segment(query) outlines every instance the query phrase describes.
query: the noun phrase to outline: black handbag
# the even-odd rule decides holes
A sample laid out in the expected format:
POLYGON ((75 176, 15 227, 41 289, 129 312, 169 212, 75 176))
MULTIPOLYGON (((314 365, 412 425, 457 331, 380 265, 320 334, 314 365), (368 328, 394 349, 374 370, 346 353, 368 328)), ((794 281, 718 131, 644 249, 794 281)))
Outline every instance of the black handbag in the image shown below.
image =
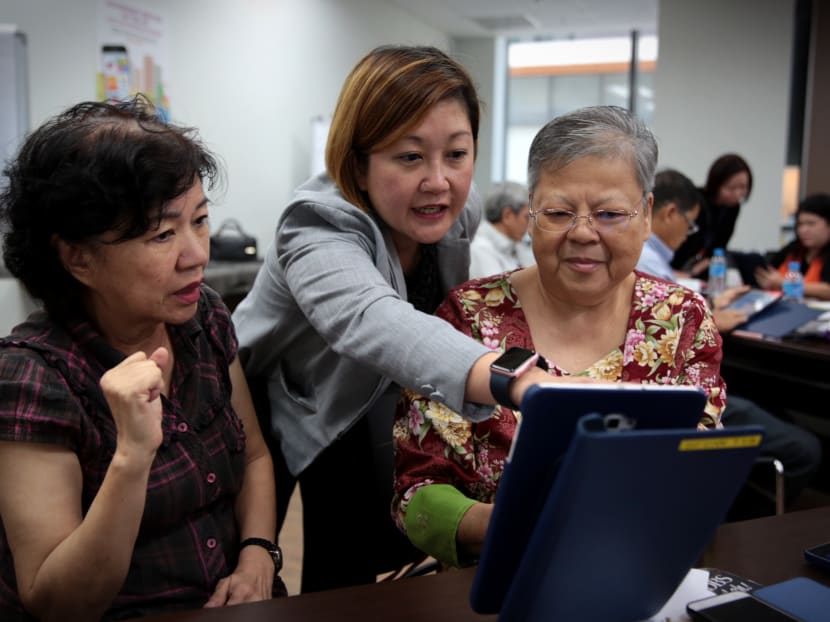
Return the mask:
POLYGON ((210 259, 216 261, 226 261, 235 262, 254 261, 258 259, 257 239, 243 231, 239 222, 234 219, 225 219, 217 230, 210 238, 210 259))

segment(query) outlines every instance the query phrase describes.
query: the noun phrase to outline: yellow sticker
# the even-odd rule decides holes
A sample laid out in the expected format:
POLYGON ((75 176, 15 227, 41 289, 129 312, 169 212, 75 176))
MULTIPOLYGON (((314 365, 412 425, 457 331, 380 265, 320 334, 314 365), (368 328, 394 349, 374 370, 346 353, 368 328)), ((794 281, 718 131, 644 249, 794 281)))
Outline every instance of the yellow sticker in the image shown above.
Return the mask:
POLYGON ((762 439, 762 435, 748 435, 746 436, 723 436, 712 438, 690 438, 681 440, 679 446, 679 451, 698 451, 728 449, 755 447, 759 446, 762 439))

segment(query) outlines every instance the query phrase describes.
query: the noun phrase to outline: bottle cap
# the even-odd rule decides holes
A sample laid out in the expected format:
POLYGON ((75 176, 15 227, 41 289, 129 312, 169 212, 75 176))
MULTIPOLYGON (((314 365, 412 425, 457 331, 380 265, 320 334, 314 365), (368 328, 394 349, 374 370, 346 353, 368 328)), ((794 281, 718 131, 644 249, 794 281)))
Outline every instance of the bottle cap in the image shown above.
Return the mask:
POLYGON ((792 261, 788 263, 788 267, 789 271, 800 271, 800 263, 796 261, 792 261))

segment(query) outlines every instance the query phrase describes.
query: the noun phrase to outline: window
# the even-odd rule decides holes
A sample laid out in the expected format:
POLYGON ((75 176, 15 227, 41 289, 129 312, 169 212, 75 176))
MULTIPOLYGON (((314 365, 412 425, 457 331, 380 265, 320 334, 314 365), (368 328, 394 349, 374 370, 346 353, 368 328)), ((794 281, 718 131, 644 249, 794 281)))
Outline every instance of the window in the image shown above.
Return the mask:
POLYGON ((657 36, 630 36, 542 41, 507 41, 507 68, 505 138, 504 159, 501 167, 503 178, 524 183, 526 179, 527 156, 532 139, 541 127, 552 118, 580 107, 592 105, 616 105, 633 109, 647 124, 652 122, 654 107, 653 75, 657 58, 657 36), (636 41, 638 62, 632 81, 631 58, 636 41), (636 84, 636 100, 631 104, 631 83, 636 84))

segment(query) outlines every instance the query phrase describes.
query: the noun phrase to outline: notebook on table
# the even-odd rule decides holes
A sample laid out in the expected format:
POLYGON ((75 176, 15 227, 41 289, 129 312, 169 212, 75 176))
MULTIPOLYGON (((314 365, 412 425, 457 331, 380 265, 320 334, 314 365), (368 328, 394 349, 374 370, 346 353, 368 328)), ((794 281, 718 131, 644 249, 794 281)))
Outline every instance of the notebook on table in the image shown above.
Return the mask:
POLYGON ((706 400, 698 389, 644 386, 638 391, 625 385, 547 385, 530 389, 522 404, 523 417, 497 493, 493 514, 471 592, 471 604, 478 613, 499 613, 499 622, 520 622, 543 619, 624 621, 644 620, 659 610, 695 562, 742 485, 758 452, 762 434, 760 426, 698 433, 695 429, 706 400))

